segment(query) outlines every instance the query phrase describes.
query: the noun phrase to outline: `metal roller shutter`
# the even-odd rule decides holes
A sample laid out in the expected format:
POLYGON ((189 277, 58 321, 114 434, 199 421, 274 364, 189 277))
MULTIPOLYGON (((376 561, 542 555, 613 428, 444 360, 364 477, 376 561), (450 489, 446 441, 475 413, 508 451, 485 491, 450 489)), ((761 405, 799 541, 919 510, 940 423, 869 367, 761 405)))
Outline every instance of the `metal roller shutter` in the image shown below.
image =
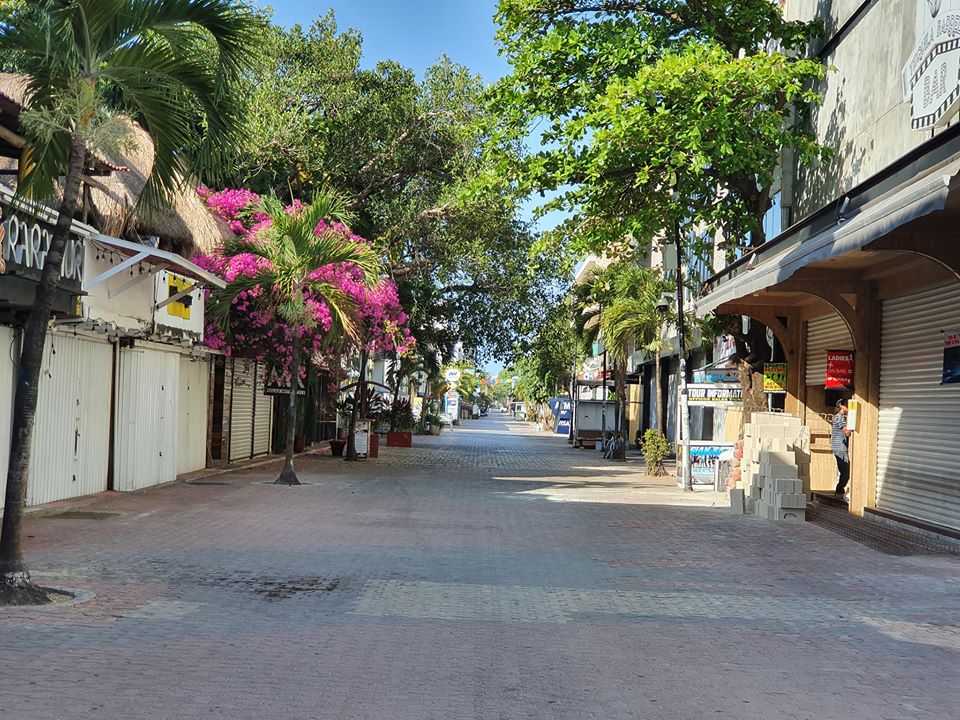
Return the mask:
POLYGON ((115 459, 114 487, 119 491, 133 491, 176 480, 177 470, 177 434, 180 357, 179 353, 138 346, 121 350, 116 412, 115 459))
POLYGON ((4 504, 4 497, 12 428, 12 411, 16 377, 16 366, 13 359, 19 356, 19 338, 10 327, 0 326, 0 509, 4 504))
POLYGON ((230 423, 229 456, 230 462, 248 459, 252 457, 255 383, 254 364, 251 360, 234 359, 230 423))
POLYGON ((884 301, 883 308, 878 443, 877 508, 960 530, 960 470, 957 463, 957 449, 960 445, 960 384, 941 385, 945 333, 960 331, 960 283, 955 282, 903 297, 884 301))
POLYGON ((853 343, 848 327, 839 314, 832 314, 827 316, 810 320, 807 325, 807 359, 805 385, 824 387, 826 374, 826 354, 827 350, 853 349, 853 343))
POLYGON ((267 377, 266 366, 258 363, 256 371, 256 384, 254 401, 253 454, 255 456, 269 453, 272 427, 273 405, 272 397, 264 394, 267 377))
POLYGON ((206 466, 207 448, 207 416, 209 396, 209 384, 210 366, 208 360, 181 356, 179 363, 179 396, 178 411, 179 419, 177 427, 178 437, 177 470, 178 475, 201 469, 206 466))
POLYGON ((30 473, 27 490, 27 502, 29 506, 106 491, 109 460, 110 407, 113 369, 113 349, 106 341, 50 332, 46 339, 31 450, 30 473))

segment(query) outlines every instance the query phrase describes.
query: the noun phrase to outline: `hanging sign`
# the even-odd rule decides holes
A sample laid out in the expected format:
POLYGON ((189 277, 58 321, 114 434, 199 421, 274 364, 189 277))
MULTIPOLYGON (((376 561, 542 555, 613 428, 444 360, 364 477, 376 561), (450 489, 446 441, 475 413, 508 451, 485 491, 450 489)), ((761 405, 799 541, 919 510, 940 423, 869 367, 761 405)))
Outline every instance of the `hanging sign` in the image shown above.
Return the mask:
POLYGON ((739 370, 735 367, 711 367, 700 369, 694 371, 694 382, 699 383, 730 383, 739 381, 739 370))
POLYGON ((945 335, 945 339, 943 357, 943 368, 941 384, 949 384, 960 383, 960 332, 945 335))
POLYGON ((458 369, 454 368, 450 368, 445 371, 444 377, 447 382, 451 384, 459 381, 462 376, 462 371, 458 369))
POLYGON ((763 370, 763 384, 764 392, 774 394, 785 394, 787 383, 787 363, 782 362, 776 363, 764 363, 763 370))
POLYGON ((740 384, 724 383, 705 383, 703 384, 691 384, 687 385, 688 395, 688 405, 693 406, 713 407, 742 405, 742 390, 740 384))
POLYGON ((726 359, 736 354, 736 344, 732 335, 724 334, 714 340, 713 355, 714 361, 718 362, 726 359))
MULTIPOLYGON (((276 368, 270 367, 264 389, 264 395, 290 395, 291 386, 287 379, 276 368)), ((306 395, 306 391, 302 379, 298 378, 296 395, 301 397, 306 395)))
MULTIPOLYGON (((4 215, 1 227, 2 233, 0 243, 3 268, 1 273, 21 276, 39 282, 55 229, 54 225, 36 217, 15 214, 8 210, 4 215)), ((85 241, 78 235, 71 233, 64 247, 59 286, 71 292, 80 292, 84 277, 85 241)))
POLYGON ((854 352, 849 350, 827 350, 827 361, 825 383, 825 389, 853 389, 854 364, 854 352))
POLYGON ((922 130, 945 124, 955 114, 960 102, 960 0, 916 0, 916 37, 918 41, 902 70, 902 82, 905 101, 910 103, 911 128, 915 130, 922 130))

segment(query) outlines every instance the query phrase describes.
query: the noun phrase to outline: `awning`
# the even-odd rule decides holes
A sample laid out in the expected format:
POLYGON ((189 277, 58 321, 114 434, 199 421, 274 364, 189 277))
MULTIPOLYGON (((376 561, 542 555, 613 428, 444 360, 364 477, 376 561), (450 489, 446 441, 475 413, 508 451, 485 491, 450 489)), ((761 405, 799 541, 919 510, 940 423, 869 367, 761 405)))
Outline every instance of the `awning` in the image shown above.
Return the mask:
POLYGON ((924 216, 944 209, 953 180, 960 170, 960 162, 953 162, 921 176, 867 205, 849 220, 839 219, 837 224, 766 260, 726 281, 696 302, 696 314, 702 317, 725 303, 739 299, 787 280, 800 269, 813 263, 853 252, 886 235, 899 227, 924 216))
POLYGON ((226 284, 224 280, 206 271, 178 254, 145 245, 116 238, 101 234, 95 234, 90 238, 94 245, 104 250, 114 251, 127 258, 94 278, 85 278, 82 290, 87 291, 142 262, 147 263, 151 266, 150 275, 161 270, 166 270, 191 279, 195 281, 192 287, 166 300, 165 305, 197 287, 212 287, 223 288, 226 284))

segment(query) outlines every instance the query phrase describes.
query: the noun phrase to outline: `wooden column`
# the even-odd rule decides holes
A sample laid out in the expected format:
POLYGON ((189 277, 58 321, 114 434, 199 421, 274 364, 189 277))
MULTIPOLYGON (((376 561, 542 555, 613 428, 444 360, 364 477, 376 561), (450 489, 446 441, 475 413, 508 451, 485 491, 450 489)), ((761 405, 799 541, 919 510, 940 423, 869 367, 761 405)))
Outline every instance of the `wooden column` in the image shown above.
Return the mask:
POLYGON ((859 401, 860 413, 857 430, 850 441, 851 461, 850 500, 849 508, 851 513, 862 517, 865 507, 874 507, 876 494, 878 422, 879 418, 879 396, 882 305, 876 296, 876 289, 872 286, 865 286, 858 290, 856 297, 856 322, 852 332, 856 350, 854 370, 855 399, 859 401))

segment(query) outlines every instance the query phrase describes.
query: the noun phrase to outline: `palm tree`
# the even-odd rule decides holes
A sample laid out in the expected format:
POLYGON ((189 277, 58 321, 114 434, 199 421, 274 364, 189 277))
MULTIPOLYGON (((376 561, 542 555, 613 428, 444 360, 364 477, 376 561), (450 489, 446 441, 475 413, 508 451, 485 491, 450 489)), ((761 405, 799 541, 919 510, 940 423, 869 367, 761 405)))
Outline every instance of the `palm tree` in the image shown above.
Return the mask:
MULTIPOLYGON (((626 408, 626 367, 629 347, 631 343, 655 353, 655 366, 659 430, 663 431, 663 410, 659 395, 661 376, 660 360, 662 329, 667 319, 657 310, 657 303, 662 293, 667 290, 668 284, 656 271, 634 265, 617 268, 612 296, 600 320, 600 325, 616 365, 616 393, 623 403, 623 415, 626 408)), ((619 459, 625 459, 626 442, 620 445, 619 459)), ((621 414, 621 427, 626 425, 621 414)))
POLYGON ((200 118, 206 137, 192 170, 202 176, 213 169, 239 131, 240 99, 234 91, 252 60, 260 24, 246 7, 231 0, 41 0, 11 14, 0 25, 0 53, 22 69, 27 79, 28 96, 21 119, 25 143, 18 194, 39 199, 53 197, 58 178, 63 177, 58 218, 24 334, 18 375, 3 523, 0 533, 0 603, 45 603, 46 595, 32 584, 22 557, 20 535, 43 349, 63 254, 72 221, 78 211, 81 181, 92 151, 109 153, 122 145, 117 119, 106 108, 120 106, 141 120, 154 143, 156 158, 143 200, 157 205, 174 189, 184 164, 176 152, 192 145, 200 118))
POLYGON ((239 275, 224 288, 214 292, 210 308, 213 316, 229 334, 232 301, 238 294, 260 288, 259 301, 265 309, 290 328, 290 391, 287 412, 287 431, 285 464, 275 483, 287 485, 300 485, 293 466, 297 393, 299 378, 302 331, 316 326, 315 317, 308 307, 308 300, 326 303, 334 322, 326 339, 331 344, 345 337, 354 342, 358 340, 353 300, 334 284, 310 277, 321 267, 349 262, 361 269, 368 285, 373 285, 379 278, 380 266, 378 256, 371 247, 346 240, 343 232, 334 228, 333 223, 346 223, 352 219, 344 196, 327 189, 317 193, 311 204, 289 211, 277 198, 263 198, 258 209, 269 215, 270 222, 249 241, 239 238, 224 247, 223 258, 249 254, 261 260, 254 276, 239 275), (321 221, 326 221, 327 230, 317 231, 321 221))

